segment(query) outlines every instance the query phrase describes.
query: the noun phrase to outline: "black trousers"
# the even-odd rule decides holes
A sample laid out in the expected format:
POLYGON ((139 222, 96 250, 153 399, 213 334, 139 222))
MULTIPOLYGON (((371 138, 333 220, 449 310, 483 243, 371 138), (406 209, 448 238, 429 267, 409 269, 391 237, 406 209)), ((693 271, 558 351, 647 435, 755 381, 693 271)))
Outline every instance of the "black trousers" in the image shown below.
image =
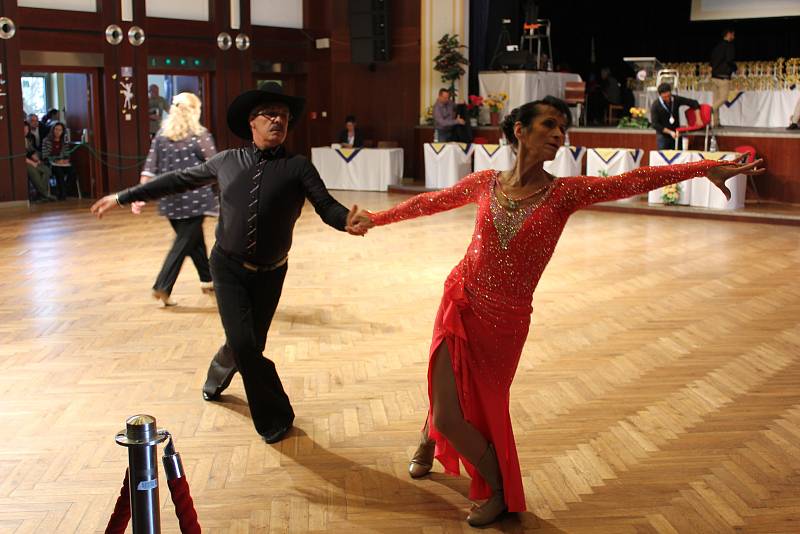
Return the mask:
MULTIPOLYGON (((75 175, 71 166, 62 166, 52 165, 52 173, 56 183, 56 194, 59 200, 64 200, 67 195, 67 191, 70 178, 74 181, 75 175)), ((76 182, 76 189, 78 186, 76 182)), ((76 191, 76 197, 77 195, 77 188, 76 191)))
POLYGON ((234 360, 236 369, 241 373, 254 425, 259 434, 268 434, 293 422, 294 413, 276 370, 274 363, 263 355, 268 331, 279 301, 288 267, 287 263, 272 271, 254 272, 247 269, 237 261, 224 255, 215 246, 211 254, 210 263, 218 307, 226 337, 226 345, 221 347, 211 364, 209 376, 214 368, 222 366, 230 369, 230 358, 234 360))
POLYGON ((168 219, 176 234, 175 240, 165 259, 161 269, 153 286, 153 290, 160 290, 171 294, 185 258, 190 256, 197 270, 201 282, 210 282, 212 279, 210 271, 207 251, 202 227, 205 216, 198 216, 184 219, 168 219))

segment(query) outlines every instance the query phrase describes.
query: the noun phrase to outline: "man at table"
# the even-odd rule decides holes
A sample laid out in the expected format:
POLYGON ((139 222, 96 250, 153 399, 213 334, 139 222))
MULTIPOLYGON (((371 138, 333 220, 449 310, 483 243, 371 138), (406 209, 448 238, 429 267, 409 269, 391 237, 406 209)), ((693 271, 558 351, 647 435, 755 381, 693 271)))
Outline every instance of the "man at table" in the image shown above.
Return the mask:
POLYGON ((352 115, 348 115, 345 119, 345 127, 339 134, 337 141, 343 148, 356 148, 364 146, 363 134, 356 128, 356 118, 352 115))
POLYGON ((656 132, 657 138, 657 145, 659 150, 675 149, 675 141, 679 136, 677 129, 680 125, 678 113, 681 106, 688 106, 697 112, 699 121, 699 111, 700 107, 699 103, 695 100, 676 95, 672 95, 672 89, 669 83, 663 83, 656 88, 659 96, 653 103, 650 110, 651 122, 656 132))
POLYGON ((443 87, 439 91, 437 100, 434 106, 433 112, 434 124, 437 142, 447 142, 451 140, 452 134, 452 129, 454 125, 461 125, 465 124, 465 120, 457 116, 455 103, 451 100, 449 90, 443 87))

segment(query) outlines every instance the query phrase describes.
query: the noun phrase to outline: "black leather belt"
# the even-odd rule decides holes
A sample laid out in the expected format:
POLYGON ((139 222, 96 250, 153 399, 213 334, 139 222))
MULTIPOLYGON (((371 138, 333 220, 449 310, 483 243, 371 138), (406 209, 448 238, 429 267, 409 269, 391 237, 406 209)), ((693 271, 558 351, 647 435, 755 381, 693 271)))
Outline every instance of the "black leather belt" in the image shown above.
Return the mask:
POLYGON ((245 260, 238 256, 228 252, 223 249, 218 245, 215 245, 215 249, 221 254, 227 258, 239 264, 248 271, 255 272, 266 272, 273 271, 285 265, 288 261, 288 255, 274 263, 265 265, 255 264, 245 260))

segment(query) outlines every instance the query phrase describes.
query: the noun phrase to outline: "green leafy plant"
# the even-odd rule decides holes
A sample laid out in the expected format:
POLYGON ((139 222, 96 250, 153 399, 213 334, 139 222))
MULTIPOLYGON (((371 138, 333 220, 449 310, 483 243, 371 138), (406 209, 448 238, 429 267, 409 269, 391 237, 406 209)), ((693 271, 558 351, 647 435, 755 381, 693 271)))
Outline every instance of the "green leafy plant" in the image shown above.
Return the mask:
POLYGON ((434 70, 440 73, 442 80, 447 86, 452 98, 455 98, 456 92, 455 84, 466 72, 463 66, 468 65, 469 61, 460 50, 467 49, 465 45, 460 44, 459 39, 457 34, 450 35, 446 34, 438 41, 439 53, 433 60, 434 64, 434 70))
POLYGON ((619 128, 631 128, 646 129, 651 127, 650 123, 647 118, 647 111, 642 108, 633 107, 629 109, 630 116, 623 117, 619 122, 617 126, 619 128))

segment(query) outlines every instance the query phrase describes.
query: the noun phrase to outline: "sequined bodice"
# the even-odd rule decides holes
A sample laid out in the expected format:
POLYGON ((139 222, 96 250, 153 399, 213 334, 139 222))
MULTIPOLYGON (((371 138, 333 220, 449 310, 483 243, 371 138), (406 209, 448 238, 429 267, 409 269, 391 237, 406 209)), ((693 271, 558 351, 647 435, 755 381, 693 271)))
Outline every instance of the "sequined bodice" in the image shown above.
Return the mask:
POLYGON ((505 305, 529 305, 535 288, 554 251, 558 240, 569 217, 574 211, 593 203, 617 199, 643 193, 671 183, 703 175, 709 168, 726 162, 703 161, 672 166, 644 167, 621 175, 609 177, 570 177, 556 180, 538 203, 509 212, 499 205, 494 195, 493 185, 499 172, 492 170, 482 171, 466 176, 457 185, 444 190, 417 195, 393 208, 372 215, 372 220, 379 225, 443 211, 475 202, 478 207, 472 239, 464 258, 448 277, 448 284, 461 281, 468 292, 505 305))

